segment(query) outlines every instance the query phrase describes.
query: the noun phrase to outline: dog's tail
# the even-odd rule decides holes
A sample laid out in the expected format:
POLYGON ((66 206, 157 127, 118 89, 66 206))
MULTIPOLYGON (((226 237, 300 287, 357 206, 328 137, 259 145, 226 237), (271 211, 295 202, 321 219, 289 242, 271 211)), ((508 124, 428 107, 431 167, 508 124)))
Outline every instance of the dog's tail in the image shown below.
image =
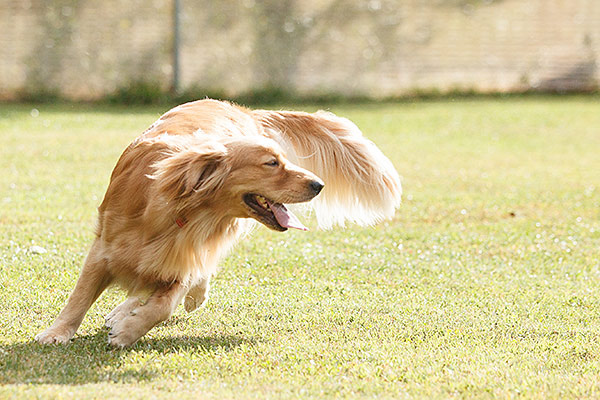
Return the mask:
POLYGON ((312 201, 320 228, 329 228, 335 224, 343 226, 346 220, 363 225, 369 225, 392 217, 401 200, 401 184, 398 174, 389 159, 369 140, 364 137, 356 125, 347 119, 322 111, 313 114, 300 112, 257 110, 253 114, 265 130, 265 134, 278 142, 286 152, 289 160, 321 177, 325 183, 325 187, 321 195, 312 201))

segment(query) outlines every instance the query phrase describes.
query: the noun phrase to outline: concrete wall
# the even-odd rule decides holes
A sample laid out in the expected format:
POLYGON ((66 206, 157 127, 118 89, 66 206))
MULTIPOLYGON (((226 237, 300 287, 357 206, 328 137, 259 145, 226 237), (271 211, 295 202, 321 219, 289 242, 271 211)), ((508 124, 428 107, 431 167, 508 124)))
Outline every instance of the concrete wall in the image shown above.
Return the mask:
MULTIPOLYGON (((596 87, 600 81, 600 0, 592 0, 212 0, 202 1, 182 0, 181 80, 183 88, 194 87, 224 91, 232 95, 260 87, 274 86, 311 94, 331 92, 350 95, 391 96, 418 90, 441 90, 512 91, 530 89, 578 90, 596 87)), ((172 0, 0 0, 0 98, 10 98, 24 90, 53 89, 72 99, 98 98, 132 81, 155 81, 169 88, 171 78, 172 0)))

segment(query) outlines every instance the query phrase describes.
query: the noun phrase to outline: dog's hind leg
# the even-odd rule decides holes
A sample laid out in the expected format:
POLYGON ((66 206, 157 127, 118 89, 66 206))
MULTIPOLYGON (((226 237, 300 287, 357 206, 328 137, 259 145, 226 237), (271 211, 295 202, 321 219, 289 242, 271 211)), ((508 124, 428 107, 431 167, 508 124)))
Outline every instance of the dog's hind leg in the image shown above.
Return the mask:
POLYGON ((98 251, 100 244, 96 240, 85 262, 81 273, 74 290, 70 296, 66 305, 52 325, 44 331, 36 336, 36 340, 42 344, 61 343, 68 343, 80 325, 87 311, 98 297, 110 283, 112 279, 107 269, 106 261, 100 256, 98 251))
POLYGON ((123 347, 128 346, 134 343, 154 326, 170 317, 186 292, 187 287, 179 283, 173 283, 173 284, 161 286, 154 291, 144 304, 137 307, 130 311, 129 314, 114 323, 109 334, 109 344, 116 346, 123 347))
POLYGON ((185 297, 184 303, 184 307, 187 312, 192 312, 206 303, 210 286, 210 277, 202 279, 198 282, 192 286, 185 297))
POLYGON ((107 328, 111 328, 119 321, 131 313, 135 308, 139 307, 142 303, 141 298, 133 296, 127 299, 110 312, 105 318, 105 325, 107 328))

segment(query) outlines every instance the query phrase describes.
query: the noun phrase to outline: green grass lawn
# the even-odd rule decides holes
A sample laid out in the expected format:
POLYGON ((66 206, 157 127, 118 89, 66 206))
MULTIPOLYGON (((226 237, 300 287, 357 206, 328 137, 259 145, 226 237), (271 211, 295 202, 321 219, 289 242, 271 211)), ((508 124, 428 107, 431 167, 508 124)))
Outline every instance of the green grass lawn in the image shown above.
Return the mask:
POLYGON ((89 311, 72 343, 67 346, 40 346, 32 338, 52 322, 68 298, 92 239, 93 226, 112 168, 124 147, 166 108, 117 108, 69 105, 0 105, 0 398, 249 398, 543 398, 598 398, 600 394, 600 103, 599 97, 531 97, 506 100, 496 99, 332 106, 331 111, 353 120, 390 157, 403 178, 404 200, 394 220, 372 228, 349 227, 330 231, 276 233, 261 227, 223 262, 206 307, 190 316, 181 307, 169 321, 157 327, 131 348, 118 351, 107 346, 107 331, 102 328, 104 315, 125 298, 123 292, 112 288, 89 311), (37 255, 34 246, 41 246, 48 252, 37 255))

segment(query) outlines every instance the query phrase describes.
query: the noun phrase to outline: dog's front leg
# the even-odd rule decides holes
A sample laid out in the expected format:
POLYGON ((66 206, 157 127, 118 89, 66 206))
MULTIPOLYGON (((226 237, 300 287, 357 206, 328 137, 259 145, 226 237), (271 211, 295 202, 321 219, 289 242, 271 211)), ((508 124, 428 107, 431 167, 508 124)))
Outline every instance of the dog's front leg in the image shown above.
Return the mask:
POLYGON ((43 332, 37 335, 34 339, 43 344, 63 343, 68 343, 80 325, 86 312, 102 292, 111 282, 111 277, 107 270, 106 261, 100 256, 99 245, 97 241, 93 246, 86 260, 80 276, 74 289, 68 300, 67 304, 61 312, 53 324, 43 332))
POLYGON ((210 286, 210 277, 206 277, 208 278, 203 278, 192 286, 185 297, 184 303, 184 307, 187 312, 192 312, 204 304, 208 298, 208 294, 210 286))
POLYGON ((123 347, 128 346, 134 343, 156 325, 170 317, 185 294, 187 288, 183 285, 179 283, 162 286, 155 290, 145 303, 128 312, 130 313, 114 323, 109 334, 109 344, 115 346, 123 347))

